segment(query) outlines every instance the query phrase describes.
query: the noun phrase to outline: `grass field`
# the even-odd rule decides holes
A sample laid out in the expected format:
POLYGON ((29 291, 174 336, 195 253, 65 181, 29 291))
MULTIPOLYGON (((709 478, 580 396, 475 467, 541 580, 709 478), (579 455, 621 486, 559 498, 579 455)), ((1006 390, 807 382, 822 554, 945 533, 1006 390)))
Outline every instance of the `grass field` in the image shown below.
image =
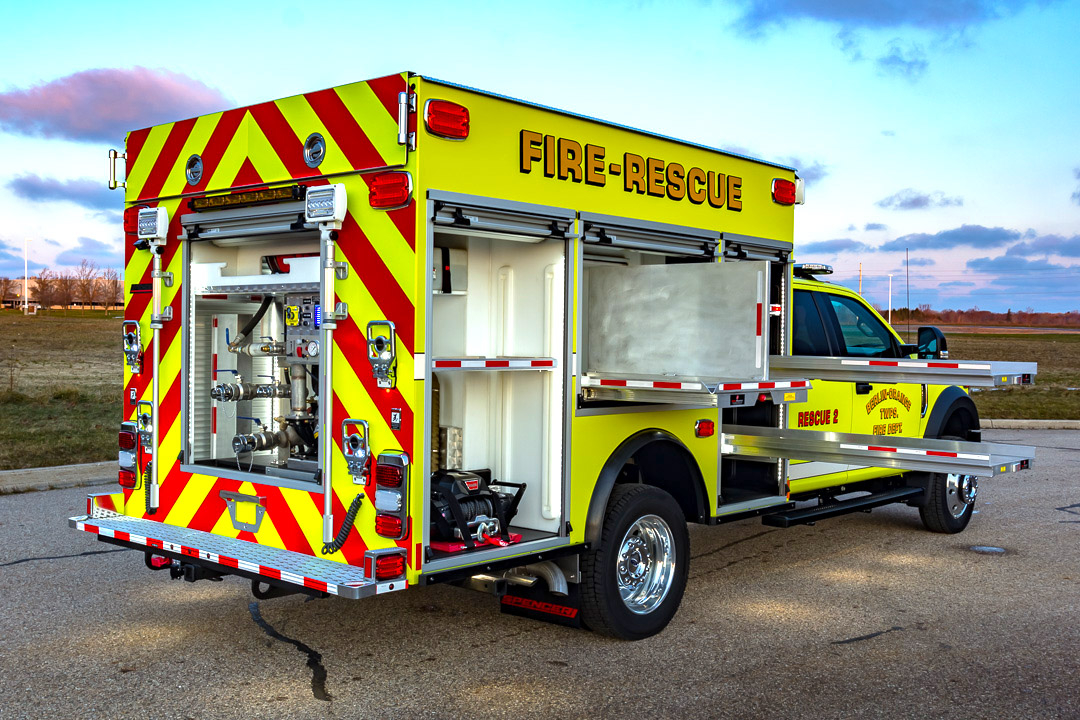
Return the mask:
POLYGON ((116 458, 118 425, 122 420, 123 357, 121 350, 121 311, 114 310, 107 314, 102 311, 60 313, 26 317, 15 311, 0 311, 0 470, 109 460, 116 458))
POLYGON ((1080 387, 1080 334, 948 334, 947 339, 951 359, 1033 361, 1038 363, 1038 374, 1033 387, 984 390, 972 393, 981 418, 1080 419, 1080 389, 1067 389, 1080 387))
MULTIPOLYGON (((116 457, 117 430, 124 411, 122 393, 123 365, 120 311, 59 314, 25 317, 14 311, 0 311, 0 470, 109 460, 116 457)), ((1080 386, 1080 334, 999 335, 987 334, 949 334, 950 358, 955 359, 1038 361, 1039 369, 1036 387, 976 392, 974 397, 982 418, 1080 419, 1080 391, 1066 389, 1080 386)))

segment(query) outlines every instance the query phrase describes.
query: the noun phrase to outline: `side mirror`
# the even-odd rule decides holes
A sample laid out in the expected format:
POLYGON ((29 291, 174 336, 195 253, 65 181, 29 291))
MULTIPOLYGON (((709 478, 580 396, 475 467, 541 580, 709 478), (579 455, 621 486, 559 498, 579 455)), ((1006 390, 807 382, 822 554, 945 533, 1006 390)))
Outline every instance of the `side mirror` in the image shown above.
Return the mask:
POLYGON ((918 335, 918 357, 921 359, 939 359, 948 358, 947 342, 944 333, 936 327, 930 326, 924 326, 919 328, 918 335))

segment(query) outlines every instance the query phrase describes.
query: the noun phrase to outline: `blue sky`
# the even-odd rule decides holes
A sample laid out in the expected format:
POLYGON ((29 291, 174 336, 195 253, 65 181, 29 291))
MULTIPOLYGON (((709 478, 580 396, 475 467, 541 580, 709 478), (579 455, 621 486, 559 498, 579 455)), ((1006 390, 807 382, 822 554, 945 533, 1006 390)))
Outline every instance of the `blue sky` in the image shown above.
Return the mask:
POLYGON ((294 94, 406 69, 796 166, 808 180, 807 204, 795 210, 798 259, 833 263, 838 281, 853 285, 861 261, 866 296, 886 307, 888 274, 895 273, 893 305, 904 305, 904 248, 911 249, 911 302, 943 307, 1063 311, 1080 309, 1080 44, 1080 3, 1048 0, 891 0, 879 3, 850 0, 740 0, 736 2, 578 2, 548 3, 199 3, 112 2, 107 15, 93 2, 22 3, 7 9, 0 61, 0 275, 21 275, 23 239, 28 239, 32 265, 62 269, 85 256, 104 265, 121 265, 120 193, 104 191, 106 150, 122 144, 122 129, 294 94))

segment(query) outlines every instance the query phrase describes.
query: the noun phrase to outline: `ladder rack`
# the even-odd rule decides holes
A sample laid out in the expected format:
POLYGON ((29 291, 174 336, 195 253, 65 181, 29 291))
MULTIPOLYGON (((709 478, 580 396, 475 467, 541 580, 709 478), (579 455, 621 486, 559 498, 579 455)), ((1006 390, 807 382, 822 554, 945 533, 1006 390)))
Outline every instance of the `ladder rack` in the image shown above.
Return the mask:
POLYGON ((769 357, 770 374, 775 378, 810 378, 831 381, 860 381, 890 383, 910 383, 980 387, 994 387, 1016 385, 1032 385, 1037 371, 1037 362, 966 361, 859 358, 844 357, 774 356, 769 357))
POLYGON ((709 380, 697 378, 666 377, 660 378, 636 375, 596 374, 585 374, 580 378, 583 395, 587 400, 618 400, 635 402, 686 403, 725 407, 754 406, 758 401, 760 395, 766 394, 771 402, 777 404, 805 402, 811 383, 803 379, 791 379, 779 381, 765 381, 709 380))
POLYGON ((784 458, 871 466, 906 470, 983 476, 987 477, 1030 468, 1035 452, 1034 447, 984 442, 974 442, 784 429, 753 426, 724 425, 721 441, 722 454, 767 458, 784 458))

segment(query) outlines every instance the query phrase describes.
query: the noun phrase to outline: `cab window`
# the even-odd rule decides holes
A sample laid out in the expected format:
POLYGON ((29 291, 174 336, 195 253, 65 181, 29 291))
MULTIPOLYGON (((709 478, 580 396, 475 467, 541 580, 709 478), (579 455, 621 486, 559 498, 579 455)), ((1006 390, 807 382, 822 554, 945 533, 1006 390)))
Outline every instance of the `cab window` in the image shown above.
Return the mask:
POLYGON ((891 333, 869 308, 856 300, 845 296, 829 294, 828 299, 837 320, 844 355, 858 357, 898 357, 898 348, 891 333))
POLYGON ((793 305, 794 311, 792 329, 792 354, 804 356, 827 356, 831 354, 824 324, 811 292, 796 290, 794 294, 793 305))

